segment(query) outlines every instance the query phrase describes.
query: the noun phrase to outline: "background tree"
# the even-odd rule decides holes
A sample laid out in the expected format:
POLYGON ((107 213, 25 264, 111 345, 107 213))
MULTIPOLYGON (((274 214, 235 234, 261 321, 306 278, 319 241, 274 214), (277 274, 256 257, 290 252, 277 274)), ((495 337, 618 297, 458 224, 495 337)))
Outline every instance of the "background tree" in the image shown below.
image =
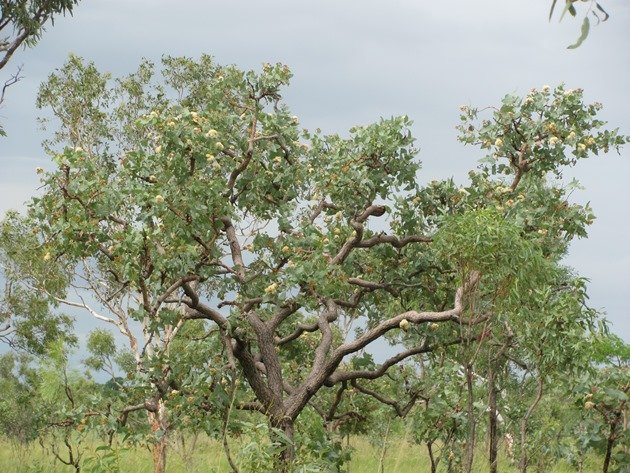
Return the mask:
POLYGON ((1 294, 0 305, 0 339, 13 349, 39 355, 43 354, 52 341, 64 339, 69 343, 77 340, 71 332, 72 318, 56 310, 57 303, 54 298, 59 296, 68 282, 67 274, 51 259, 51 255, 43 249, 41 242, 33 232, 33 228, 15 212, 9 212, 0 225, 0 276, 5 286, 1 294))
POLYGON ((630 393, 630 347, 615 335, 601 339, 595 344, 593 360, 594 364, 593 369, 581 379, 575 388, 576 408, 582 413, 574 418, 581 420, 575 430, 581 433, 580 438, 583 447, 594 449, 604 455, 602 470, 605 473, 609 471, 626 471, 630 466, 629 435, 628 416, 630 411, 628 404, 630 393))
POLYGON ((37 373, 30 364, 31 360, 28 356, 11 353, 0 356, 0 383, 4 394, 0 406, 0 428, 3 435, 19 444, 25 444, 37 438, 42 423, 43 413, 37 402, 36 390, 37 386, 37 373))

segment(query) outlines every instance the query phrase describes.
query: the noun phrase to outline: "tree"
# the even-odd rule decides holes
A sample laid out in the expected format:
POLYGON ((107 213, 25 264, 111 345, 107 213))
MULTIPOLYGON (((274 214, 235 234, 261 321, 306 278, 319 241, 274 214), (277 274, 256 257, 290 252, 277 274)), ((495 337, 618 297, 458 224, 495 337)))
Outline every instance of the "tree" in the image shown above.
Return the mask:
POLYGON ((597 339, 592 362, 597 363, 589 373, 585 374, 575 388, 576 406, 583 414, 576 430, 582 433, 580 437, 586 447, 602 452, 604 456, 602 470, 605 473, 609 471, 626 471, 630 466, 630 452, 628 446, 630 431, 628 427, 630 384, 630 346, 614 335, 597 339))
POLYGON ((27 356, 8 353, 0 356, 0 384, 4 394, 0 406, 0 430, 4 436, 17 442, 25 444, 35 439, 42 424, 43 413, 35 400, 35 395, 37 383, 36 371, 29 365, 30 360, 27 356))
MULTIPOLYGON (((581 90, 542 88, 522 97, 507 96, 492 118, 475 125, 478 111, 464 106, 462 140, 491 151, 479 173, 471 173, 471 185, 461 188, 446 180, 421 187, 415 181, 419 167, 407 117, 395 117, 352 129, 347 137, 300 130, 279 92, 292 76, 286 65, 264 65, 261 74, 216 65, 205 55, 199 61, 166 57, 160 85, 151 64, 143 63, 137 73, 112 83, 109 76, 74 56, 41 87, 38 105, 52 108, 60 125, 47 145, 57 169, 41 175, 45 193, 31 204, 27 221, 40 246, 31 258, 52 261, 68 275, 66 290, 76 287, 77 294, 51 294, 40 280, 30 286, 58 303, 79 306, 121 332, 135 356, 137 381, 146 385, 146 397, 139 407, 154 406, 153 414, 165 411, 169 394, 187 387, 173 377, 178 368, 170 348, 193 320, 205 321, 225 360, 225 380, 243 376, 247 382, 236 408, 257 412, 270 422, 273 443, 280 445, 277 470, 288 471, 296 448, 295 422, 323 391, 384 377, 390 368, 422 354, 459 350, 470 381, 474 372, 469 350, 495 332, 498 338, 511 318, 527 317, 513 308, 549 287, 559 271, 559 258, 573 235, 582 235, 591 218, 590 209, 566 204, 563 189, 544 185, 546 177, 590 154, 619 147, 627 140, 595 117, 600 106, 583 104, 581 90), (387 337, 399 351, 379 365, 364 359, 364 350, 387 337), (99 307, 85 303, 86 289, 99 307), (133 327, 140 327, 143 339, 135 338, 133 327)), ((467 468, 471 467, 476 424, 469 422, 467 468)), ((208 395, 216 377, 195 383, 195 391, 208 395)))
POLYGON ((68 283, 67 275, 53 262, 43 249, 41 243, 34 234, 31 226, 15 212, 9 212, 0 224, 0 276, 5 284, 0 301, 0 339, 13 349, 40 355, 44 353, 52 341, 64 339, 71 344, 75 339, 71 332, 72 321, 70 317, 55 310, 55 296, 59 296, 68 283), (34 289, 33 285, 38 285, 38 290, 34 289))
MULTIPOLYGON (((47 22, 54 23, 54 19, 60 15, 72 14, 73 9, 79 0, 3 0, 0 4, 0 70, 6 66, 15 52, 23 45, 32 47, 39 41, 44 31, 47 22)), ((4 102, 6 90, 21 79, 21 67, 5 82, 0 91, 0 105, 4 102)), ((0 136, 5 133, 0 126, 0 136)))

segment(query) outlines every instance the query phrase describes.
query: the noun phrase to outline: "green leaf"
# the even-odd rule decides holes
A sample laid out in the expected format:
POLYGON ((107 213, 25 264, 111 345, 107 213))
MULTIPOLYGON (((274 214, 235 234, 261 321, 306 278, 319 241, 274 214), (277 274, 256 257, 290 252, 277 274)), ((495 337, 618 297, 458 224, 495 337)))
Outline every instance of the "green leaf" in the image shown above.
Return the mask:
POLYGON ((605 391, 606 395, 612 398, 622 401, 627 401, 628 399, 628 395, 624 392, 620 390, 616 389, 608 388, 609 389, 605 389, 605 391))
POLYGON ((573 16, 575 17, 576 13, 575 6, 574 8, 572 0, 566 0, 566 4, 560 17, 559 22, 561 22, 567 12, 568 12, 573 16))
POLYGON ((600 20, 604 22, 607 21, 610 15, 607 13, 599 3, 596 3, 596 8, 602 12, 605 16, 603 20, 600 20))
POLYGON ((549 21, 551 20, 557 0, 553 0, 550 10, 549 17, 549 21))
POLYGON ((573 44, 567 47, 567 49, 575 49, 580 46, 583 42, 588 36, 590 28, 590 22, 588 17, 585 17, 581 28, 581 34, 577 41, 573 44))

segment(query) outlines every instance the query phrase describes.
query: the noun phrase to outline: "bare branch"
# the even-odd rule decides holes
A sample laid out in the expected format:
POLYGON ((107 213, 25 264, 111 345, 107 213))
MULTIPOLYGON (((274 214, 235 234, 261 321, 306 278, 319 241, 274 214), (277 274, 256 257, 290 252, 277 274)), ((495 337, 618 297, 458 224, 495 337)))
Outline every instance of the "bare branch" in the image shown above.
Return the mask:
POLYGON ((370 204, 362 213, 355 218, 350 220, 350 224, 354 230, 354 235, 347 240, 337 254, 331 261, 332 264, 342 264, 354 248, 370 248, 379 244, 388 243, 397 248, 401 248, 411 243, 422 242, 432 242, 431 238, 421 235, 411 235, 406 237, 400 238, 382 233, 374 236, 362 241, 364 229, 363 225, 370 216, 383 216, 387 207, 380 205, 370 204))
POLYGON ((373 370, 338 371, 329 376, 325 384, 331 386, 337 383, 357 379, 375 379, 384 375, 389 368, 399 363, 405 359, 418 354, 433 352, 437 347, 444 347, 462 343, 464 339, 459 338, 448 342, 432 345, 425 344, 405 350, 385 360, 377 369, 373 370))
POLYGON ((4 84, 1 90, 0 95, 0 105, 4 102, 7 89, 21 80, 23 77, 20 75, 23 68, 21 64, 18 68, 16 73, 12 75, 4 84))
POLYGON ((409 412, 419 398, 426 400, 419 392, 412 392, 409 400, 403 407, 396 401, 366 387, 360 385, 354 380, 351 381, 352 386, 360 392, 376 399, 382 403, 391 406, 396 412, 399 417, 404 418, 409 412))
POLYGON ((411 243, 428 243, 432 241, 432 238, 421 235, 411 235, 401 238, 395 236, 384 234, 380 234, 359 242, 356 246, 359 248, 369 248, 384 243, 388 243, 397 248, 401 248, 411 243))

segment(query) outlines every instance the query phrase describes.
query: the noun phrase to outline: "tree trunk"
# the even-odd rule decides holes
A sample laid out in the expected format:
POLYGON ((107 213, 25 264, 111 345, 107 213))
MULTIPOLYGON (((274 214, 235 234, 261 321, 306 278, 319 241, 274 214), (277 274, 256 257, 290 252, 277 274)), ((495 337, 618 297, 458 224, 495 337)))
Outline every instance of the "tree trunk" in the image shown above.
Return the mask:
POLYGON ((155 441, 152 452, 153 462, 153 469, 154 473, 165 473, 166 469, 166 460, 169 430, 166 409, 164 403, 160 400, 158 403, 158 408, 157 412, 150 412, 148 413, 151 430, 154 434, 160 431, 162 432, 161 437, 155 441))
POLYGON ((437 465, 432 448, 433 442, 427 442, 426 444, 431 464, 431 473, 436 473, 437 469, 437 465))
POLYGON ((384 463, 387 450, 387 445, 389 438, 389 433, 391 421, 391 418, 388 418, 388 421, 383 441, 383 445, 379 459, 379 473, 384 473, 385 471, 385 467, 384 463))
POLYGON ((608 473, 611 457, 613 444, 613 440, 609 437, 607 441, 606 451, 605 454, 603 466, 603 473, 608 473))
POLYGON ((166 468, 166 459, 167 441, 166 435, 161 438, 154 444, 152 453, 153 459, 153 469, 154 473, 164 473, 166 468))
POLYGON ((610 422, 610 426, 609 433, 607 440, 606 450, 604 459, 603 468, 603 473, 608 473, 613 448, 615 443, 616 437, 616 433, 617 427, 621 419, 621 411, 618 411, 615 416, 613 421, 610 422))
POLYGON ((473 464, 476 433, 476 423, 474 415, 473 378, 473 371, 471 366, 469 363, 466 367, 466 378, 468 395, 467 412, 469 425, 468 428, 468 437, 466 446, 465 469, 465 473, 471 473, 473 464))
POLYGON ((538 378, 538 385, 535 399, 522 419, 520 425, 520 443, 521 455, 519 465, 519 469, 520 473, 526 473, 528 462, 526 444, 526 438, 528 423, 528 421, 543 395, 543 380, 542 375, 538 378))
POLYGON ((490 367, 488 374, 488 394, 489 416, 489 469, 490 473, 497 473, 497 457, 498 443, 497 420, 497 395, 495 379, 495 373, 493 367, 490 367))
POLYGON ((283 445, 282 451, 281 449, 278 460, 278 473, 290 473, 295 454, 294 443, 294 421, 289 417, 284 416, 279 420, 274 420, 272 417, 272 427, 281 430, 285 438, 278 439, 283 445))

